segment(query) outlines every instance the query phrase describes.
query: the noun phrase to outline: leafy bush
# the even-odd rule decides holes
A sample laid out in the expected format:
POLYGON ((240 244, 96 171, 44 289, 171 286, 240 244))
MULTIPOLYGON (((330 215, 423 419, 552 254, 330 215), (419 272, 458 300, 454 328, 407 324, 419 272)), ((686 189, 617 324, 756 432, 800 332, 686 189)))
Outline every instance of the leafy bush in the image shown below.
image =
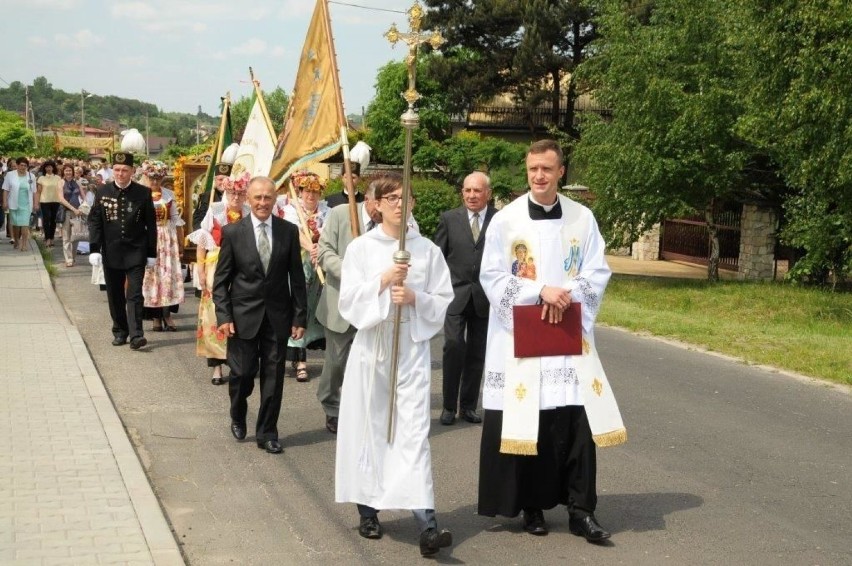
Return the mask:
POLYGON ((449 184, 441 180, 417 177, 412 179, 412 187, 416 200, 413 213, 418 224, 422 235, 431 239, 437 227, 441 213, 461 205, 461 200, 459 191, 449 184))

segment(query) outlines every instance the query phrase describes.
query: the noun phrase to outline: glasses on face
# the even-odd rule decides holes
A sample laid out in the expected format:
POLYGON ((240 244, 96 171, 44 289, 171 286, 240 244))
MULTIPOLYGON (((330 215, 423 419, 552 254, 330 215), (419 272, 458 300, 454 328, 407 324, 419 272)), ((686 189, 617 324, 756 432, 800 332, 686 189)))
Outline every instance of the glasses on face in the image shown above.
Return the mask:
POLYGON ((392 207, 397 205, 402 199, 401 195, 393 194, 381 197, 380 198, 385 200, 392 207))

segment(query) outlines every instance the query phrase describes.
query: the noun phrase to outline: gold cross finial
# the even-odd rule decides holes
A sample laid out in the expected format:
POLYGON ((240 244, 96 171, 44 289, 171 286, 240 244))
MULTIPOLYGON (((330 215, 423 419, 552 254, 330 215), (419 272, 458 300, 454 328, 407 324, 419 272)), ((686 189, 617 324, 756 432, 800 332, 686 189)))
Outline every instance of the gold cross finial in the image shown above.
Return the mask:
POLYGON ((415 0, 414 5, 408 10, 410 31, 406 33, 399 31, 394 23, 385 35, 394 48, 397 42, 402 41, 408 45, 409 50, 405 60, 408 71, 408 88, 402 96, 408 103, 411 109, 420 97, 416 89, 416 57, 418 48, 420 44, 428 43, 435 49, 439 48, 445 41, 440 32, 428 33, 421 32, 422 21, 424 12, 419 2, 415 0))

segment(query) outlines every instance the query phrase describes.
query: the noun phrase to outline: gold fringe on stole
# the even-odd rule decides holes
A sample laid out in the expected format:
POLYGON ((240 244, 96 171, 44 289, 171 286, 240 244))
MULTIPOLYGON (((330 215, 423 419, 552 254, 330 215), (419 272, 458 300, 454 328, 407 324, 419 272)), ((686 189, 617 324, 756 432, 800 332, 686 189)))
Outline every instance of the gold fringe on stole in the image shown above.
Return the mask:
POLYGON ((615 446, 626 443, 627 439, 627 435, 625 427, 617 430, 593 436, 593 439, 597 447, 608 447, 615 446))
POLYGON ((501 439, 500 453, 528 456, 533 456, 537 455, 537 441, 528 441, 505 439, 501 439))

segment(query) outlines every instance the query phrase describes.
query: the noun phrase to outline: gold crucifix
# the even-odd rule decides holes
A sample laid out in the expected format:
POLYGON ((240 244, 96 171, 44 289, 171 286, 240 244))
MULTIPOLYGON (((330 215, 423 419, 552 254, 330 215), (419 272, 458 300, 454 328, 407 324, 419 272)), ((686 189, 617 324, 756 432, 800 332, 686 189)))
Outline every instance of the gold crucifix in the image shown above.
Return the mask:
POLYGON ((415 0, 414 4, 408 11, 410 32, 406 33, 400 33, 394 22, 385 35, 394 48, 398 41, 403 41, 408 45, 409 51, 405 60, 408 71, 408 89, 401 95, 408 103, 410 109, 419 100, 420 96, 415 87, 416 79, 416 58, 419 45, 427 43, 431 45, 433 49, 439 48, 445 41, 440 32, 428 33, 421 32, 422 21, 424 12, 419 2, 415 0))

